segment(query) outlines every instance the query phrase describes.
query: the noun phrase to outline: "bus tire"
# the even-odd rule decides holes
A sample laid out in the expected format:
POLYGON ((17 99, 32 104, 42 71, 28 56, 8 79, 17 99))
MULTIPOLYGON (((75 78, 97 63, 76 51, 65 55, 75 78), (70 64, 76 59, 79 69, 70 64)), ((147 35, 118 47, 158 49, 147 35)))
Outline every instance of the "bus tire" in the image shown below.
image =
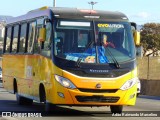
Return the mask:
POLYGON ((137 93, 137 98, 140 94, 141 93, 137 93))
POLYGON ((16 95, 16 99, 18 104, 21 105, 32 105, 33 104, 33 100, 20 96, 17 92, 16 95))
POLYGON ((45 112, 50 113, 54 112, 56 107, 56 105, 46 102, 45 105, 45 112))
POLYGON ((14 94, 18 93, 17 92, 17 82, 15 78, 14 80, 13 86, 14 90, 14 94))
POLYGON ((56 106, 48 102, 47 101, 46 94, 44 86, 41 84, 40 83, 39 92, 40 102, 43 102, 45 105, 45 112, 50 113, 52 113, 54 111, 55 107, 56 106))
POLYGON ((39 92, 40 102, 41 102, 45 103, 46 101, 46 94, 44 86, 41 84, 39 88, 39 92))
POLYGON ((14 80, 13 86, 14 90, 14 94, 16 94, 16 99, 18 104, 21 105, 32 105, 33 104, 33 100, 23 97, 18 94, 18 91, 17 82, 15 78, 14 80))
POLYGON ((111 113, 115 113, 113 114, 120 113, 118 114, 122 113, 123 107, 122 105, 114 105, 116 106, 112 105, 114 106, 111 105, 110 107, 111 113))

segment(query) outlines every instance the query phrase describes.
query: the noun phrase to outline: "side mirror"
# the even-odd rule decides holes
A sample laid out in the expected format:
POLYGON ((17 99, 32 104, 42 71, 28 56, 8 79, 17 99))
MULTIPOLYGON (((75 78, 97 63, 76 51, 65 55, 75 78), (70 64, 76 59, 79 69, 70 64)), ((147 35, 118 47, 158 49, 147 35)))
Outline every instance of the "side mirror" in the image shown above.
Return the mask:
POLYGON ((135 30, 133 34, 135 45, 138 46, 140 45, 140 32, 136 31, 135 30))
POLYGON ((46 37, 46 28, 40 28, 39 32, 39 36, 38 41, 43 42, 45 41, 46 37))

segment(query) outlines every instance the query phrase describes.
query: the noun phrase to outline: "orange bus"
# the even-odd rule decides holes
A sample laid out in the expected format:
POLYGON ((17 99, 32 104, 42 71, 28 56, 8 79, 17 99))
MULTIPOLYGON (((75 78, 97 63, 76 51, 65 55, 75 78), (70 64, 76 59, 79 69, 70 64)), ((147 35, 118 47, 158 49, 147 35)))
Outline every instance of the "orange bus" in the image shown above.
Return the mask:
POLYGON ((3 85, 5 89, 12 93, 16 94, 18 104, 32 104, 34 100, 45 104, 46 111, 53 111, 56 105, 81 106, 110 106, 111 112, 114 113, 121 113, 123 109, 123 105, 134 105, 136 100, 137 88, 137 70, 135 50, 135 46, 138 42, 138 38, 136 35, 134 43, 131 27, 127 17, 123 13, 97 10, 88 10, 69 8, 52 8, 44 7, 28 12, 27 14, 8 20, 5 29, 5 34, 3 50, 3 59, 2 63, 3 69, 3 85))

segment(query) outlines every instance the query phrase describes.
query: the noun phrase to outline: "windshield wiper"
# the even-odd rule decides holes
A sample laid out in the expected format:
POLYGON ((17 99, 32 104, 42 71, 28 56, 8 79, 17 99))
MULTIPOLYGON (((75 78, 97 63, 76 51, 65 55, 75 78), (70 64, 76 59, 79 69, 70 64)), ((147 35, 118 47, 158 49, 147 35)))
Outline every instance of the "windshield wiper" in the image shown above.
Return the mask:
POLYGON ((111 52, 107 46, 106 48, 113 61, 117 69, 121 68, 120 67, 120 65, 114 56, 111 52))

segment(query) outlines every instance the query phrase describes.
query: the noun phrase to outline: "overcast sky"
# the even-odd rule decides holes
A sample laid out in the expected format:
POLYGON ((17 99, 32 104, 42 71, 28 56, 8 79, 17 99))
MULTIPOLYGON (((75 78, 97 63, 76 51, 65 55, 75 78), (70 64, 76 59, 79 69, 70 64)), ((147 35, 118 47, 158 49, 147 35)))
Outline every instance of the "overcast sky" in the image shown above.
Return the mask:
MULTIPOLYGON (((133 21, 139 24, 142 24, 150 22, 156 22, 160 23, 160 0, 93 0, 94 1, 94 2, 98 2, 98 3, 94 5, 94 9, 105 10, 114 11, 118 11, 122 12, 127 15, 130 21, 133 21)), ((52 7, 53 5, 53 0, 1 0, 0 15, 18 16, 26 13, 31 10, 42 7, 43 6, 48 6, 52 7)), ((91 5, 87 3, 91 1, 92 1, 92 0, 56 0, 56 6, 59 7, 74 7, 84 9, 90 9, 91 7, 91 5)))

